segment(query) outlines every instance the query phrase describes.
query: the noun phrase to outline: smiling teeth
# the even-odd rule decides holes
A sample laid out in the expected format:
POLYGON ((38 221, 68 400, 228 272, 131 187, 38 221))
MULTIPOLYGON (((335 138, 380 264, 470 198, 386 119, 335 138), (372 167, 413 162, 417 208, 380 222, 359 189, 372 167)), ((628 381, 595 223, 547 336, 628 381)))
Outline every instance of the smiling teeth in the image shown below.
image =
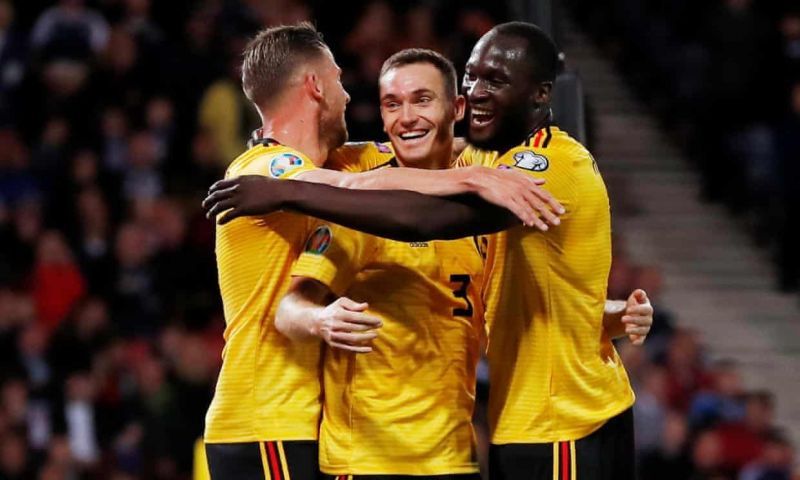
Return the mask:
POLYGON ((418 138, 425 135, 428 132, 423 130, 419 130, 417 131, 405 132, 399 136, 403 139, 409 139, 418 138))
POLYGON ((484 110, 474 109, 472 111, 473 116, 474 115, 476 115, 487 116, 492 114, 492 112, 484 110))

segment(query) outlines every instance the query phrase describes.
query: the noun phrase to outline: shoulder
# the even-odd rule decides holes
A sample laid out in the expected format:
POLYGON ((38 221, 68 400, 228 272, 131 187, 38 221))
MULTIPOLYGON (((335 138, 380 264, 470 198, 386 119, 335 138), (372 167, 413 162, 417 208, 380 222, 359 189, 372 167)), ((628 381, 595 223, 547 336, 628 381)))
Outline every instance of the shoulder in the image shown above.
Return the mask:
POLYGON ((325 167, 330 169, 356 172, 370 170, 386 166, 390 166, 395 157, 393 149, 390 143, 385 143, 374 141, 366 142, 350 142, 338 148, 329 154, 325 167))
POLYGON ((277 178, 284 178, 297 171, 315 168, 308 156, 292 148, 281 145, 256 145, 243 153, 232 162, 225 176, 231 176, 247 174, 257 174, 277 178))
POLYGON ((570 169, 587 161, 593 162, 592 156, 584 146, 565 132, 555 127, 548 127, 537 132, 520 145, 511 149, 501 156, 499 163, 538 173, 555 169, 559 170, 570 169))
POLYGON ((491 164, 498 156, 498 152, 494 151, 489 151, 480 149, 472 145, 468 145, 460 154, 456 161, 456 167, 479 166, 491 166, 491 164))

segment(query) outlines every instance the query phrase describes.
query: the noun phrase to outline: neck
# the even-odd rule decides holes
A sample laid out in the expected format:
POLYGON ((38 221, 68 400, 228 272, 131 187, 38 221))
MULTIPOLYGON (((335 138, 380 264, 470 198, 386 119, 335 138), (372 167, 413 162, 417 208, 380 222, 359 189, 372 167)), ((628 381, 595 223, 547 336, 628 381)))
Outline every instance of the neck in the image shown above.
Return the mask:
POLYGON ((531 134, 544 127, 548 125, 552 120, 552 111, 549 105, 544 105, 535 110, 531 116, 529 123, 530 128, 529 128, 527 133, 531 134))
POLYGON ((261 138, 271 138, 284 145, 299 151, 308 157, 316 166, 321 167, 327 159, 329 148, 320 140, 319 122, 315 111, 302 104, 299 108, 282 108, 269 112, 260 113, 262 118, 261 138))

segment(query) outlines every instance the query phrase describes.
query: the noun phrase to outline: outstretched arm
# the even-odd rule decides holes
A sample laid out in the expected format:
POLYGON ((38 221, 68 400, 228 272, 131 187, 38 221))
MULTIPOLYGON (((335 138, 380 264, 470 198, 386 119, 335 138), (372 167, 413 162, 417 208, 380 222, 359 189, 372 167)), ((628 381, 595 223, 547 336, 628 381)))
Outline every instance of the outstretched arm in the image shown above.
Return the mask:
MULTIPOLYGON (((212 193, 203 203, 210 219, 222 214, 218 219, 221 225, 241 216, 261 215, 283 209, 305 214, 370 234, 402 241, 423 241, 435 239, 452 239, 481 234, 493 233, 519 224, 519 220, 508 210, 491 204, 474 195, 463 195, 451 197, 435 197, 402 190, 352 190, 293 180, 275 180, 260 176, 238 177, 237 183, 212 193)), ((547 225, 541 225, 542 230, 548 230, 547 225)))
POLYGON ((380 319, 364 313, 369 306, 365 303, 358 303, 345 297, 337 298, 327 286, 315 280, 303 277, 294 277, 288 292, 280 302, 276 316, 275 325, 279 331, 294 341, 305 341, 313 339, 321 339, 334 348, 360 353, 367 353, 371 351, 371 343, 377 336, 376 330, 382 326, 380 319))
MULTIPOLYGON (((409 190, 428 195, 447 196, 474 193, 488 202, 510 210, 522 220, 540 226, 547 223, 558 225, 558 214, 563 213, 563 207, 544 189, 540 187, 545 181, 516 171, 503 169, 495 169, 479 166, 471 166, 457 169, 433 170, 410 168, 389 168, 357 173, 323 169, 314 169, 300 173, 295 179, 350 189, 371 190, 409 190)), ((229 181, 235 184, 236 178, 229 181)))

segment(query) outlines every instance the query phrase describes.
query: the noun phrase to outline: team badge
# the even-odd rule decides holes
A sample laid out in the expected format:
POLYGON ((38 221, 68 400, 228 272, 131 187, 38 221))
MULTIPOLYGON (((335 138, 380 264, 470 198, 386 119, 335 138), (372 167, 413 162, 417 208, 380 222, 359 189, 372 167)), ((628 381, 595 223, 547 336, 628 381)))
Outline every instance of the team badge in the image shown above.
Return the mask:
POLYGON ((329 247, 332 241, 332 233, 329 227, 325 225, 322 225, 317 228, 308 239, 305 246, 305 252, 319 255, 325 252, 329 247))
POLYGON ((392 153, 392 151, 388 146, 383 143, 379 142, 375 141, 377 142, 374 142, 376 146, 378 151, 382 153, 392 153))
POLYGON ((514 166, 519 168, 537 172, 545 171, 549 166, 549 161, 545 156, 526 150, 514 154, 513 158, 515 162, 514 166))
POLYGON ((270 165, 270 172, 271 176, 278 178, 290 171, 297 169, 303 165, 303 159, 291 153, 284 153, 272 158, 270 165))

